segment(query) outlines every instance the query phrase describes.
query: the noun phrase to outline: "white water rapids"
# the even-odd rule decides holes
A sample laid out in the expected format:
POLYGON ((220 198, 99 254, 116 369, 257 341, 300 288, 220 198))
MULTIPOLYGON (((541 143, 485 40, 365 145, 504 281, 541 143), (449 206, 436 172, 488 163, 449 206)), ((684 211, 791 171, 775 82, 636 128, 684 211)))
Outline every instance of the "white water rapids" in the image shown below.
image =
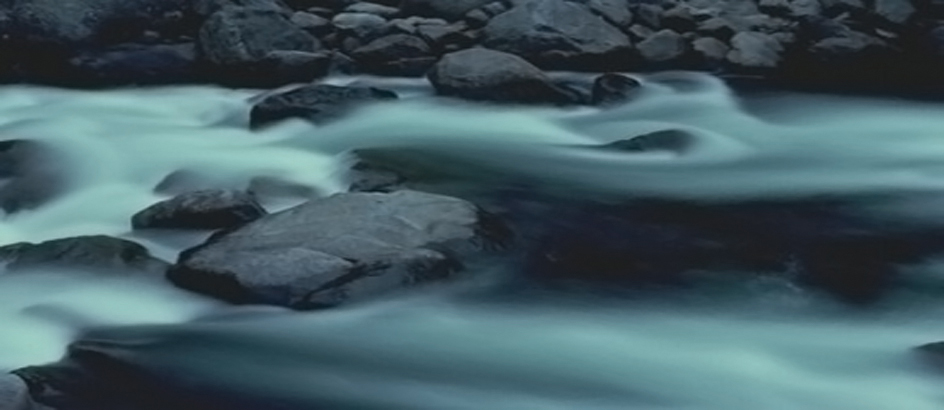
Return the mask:
MULTIPOLYGON (((936 410, 944 407, 944 379, 916 365, 908 350, 917 345, 944 339, 944 302, 902 295, 867 313, 844 309, 807 294, 723 302, 706 293, 697 303, 595 301, 586 297, 490 304, 443 295, 391 301, 313 313, 184 322, 226 308, 217 303, 176 289, 156 278, 105 278, 76 272, 0 274, 0 371, 57 360, 79 325, 168 325, 127 329, 128 335, 165 335, 177 341, 135 359, 144 365, 195 379, 209 386, 319 403, 332 410, 618 410, 936 410)), ((738 98, 717 79, 698 75, 652 78, 644 93, 628 104, 608 110, 494 107, 439 101, 410 86, 401 102, 366 108, 337 123, 315 128, 297 120, 256 133, 246 127, 251 92, 200 87, 84 92, 28 87, 0 87, 0 139, 32 139, 53 150, 66 180, 61 193, 40 207, 7 215, 0 224, 0 244, 93 234, 115 235, 139 241, 165 260, 173 260, 179 250, 199 243, 206 234, 145 235, 129 231, 131 214, 164 197, 153 190, 169 174, 183 169, 195 175, 187 183, 202 187, 244 187, 261 177, 310 188, 311 196, 339 192, 348 149, 368 147, 410 147, 427 156, 421 172, 500 185, 506 176, 541 181, 566 192, 711 199, 786 198, 836 193, 910 193, 904 197, 871 205, 888 218, 928 224, 944 222, 944 104, 783 94, 738 98), (688 130, 697 140, 683 152, 621 153, 581 148, 668 128, 688 130)), ((262 196, 269 209, 278 209, 305 199, 304 190, 283 190, 262 196)), ((927 275, 944 275, 944 267, 928 264, 927 275)))

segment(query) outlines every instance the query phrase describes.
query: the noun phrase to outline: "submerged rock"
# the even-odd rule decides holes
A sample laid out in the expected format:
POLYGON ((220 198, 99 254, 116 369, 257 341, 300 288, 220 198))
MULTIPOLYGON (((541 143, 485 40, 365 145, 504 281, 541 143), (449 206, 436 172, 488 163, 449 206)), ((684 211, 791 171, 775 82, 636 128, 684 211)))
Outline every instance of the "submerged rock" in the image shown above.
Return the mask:
POLYGON ((631 77, 615 73, 607 73, 597 77, 594 81, 591 96, 591 103, 595 105, 608 105, 620 103, 630 99, 632 95, 639 91, 641 84, 636 80, 631 77))
POLYGON ((169 264, 152 256, 146 248, 132 241, 101 235, 57 239, 36 244, 28 243, 20 243, 0 247, 0 259, 7 263, 6 267, 10 271, 47 268, 60 269, 74 269, 104 271, 122 273, 163 273, 169 264))
POLYGON ((320 84, 314 84, 271 95, 254 105, 251 110, 250 117, 250 123, 252 127, 259 127, 290 118, 301 118, 317 123, 322 123, 339 117, 359 105, 374 102, 394 100, 398 97, 394 92, 371 87, 339 86, 320 84))
POLYGON ((5 180, 0 189, 0 207, 4 212, 12 213, 27 209, 31 209, 43 204, 52 199, 62 190, 66 173, 59 167, 62 162, 49 147, 41 143, 27 140, 9 140, 0 142, 0 180, 5 180))
POLYGON ((481 48, 474 48, 446 54, 433 68, 427 76, 439 95, 452 96, 473 100, 524 103, 547 103, 557 104, 578 103, 580 99, 567 90, 557 86, 544 72, 520 57, 503 52, 481 48))
POLYGON ((472 204, 455 198, 412 191, 399 191, 392 193, 348 193, 315 200, 283 212, 270 215, 235 230, 214 237, 203 245, 184 252, 168 274, 170 280, 181 287, 237 303, 264 303, 304 309, 326 307, 379 295, 448 277, 461 268, 460 255, 496 245, 500 231, 489 217, 472 204))
POLYGON ((0 374, 0 409, 11 410, 38 410, 49 409, 40 406, 33 402, 29 394, 28 387, 24 381, 20 378, 11 374, 0 374))
POLYGON ((205 230, 232 228, 260 218, 267 213, 258 203, 252 195, 243 191, 229 190, 203 190, 181 194, 170 199, 155 204, 139 212, 132 217, 132 228, 137 229, 162 228, 167 229, 207 229, 205 230))

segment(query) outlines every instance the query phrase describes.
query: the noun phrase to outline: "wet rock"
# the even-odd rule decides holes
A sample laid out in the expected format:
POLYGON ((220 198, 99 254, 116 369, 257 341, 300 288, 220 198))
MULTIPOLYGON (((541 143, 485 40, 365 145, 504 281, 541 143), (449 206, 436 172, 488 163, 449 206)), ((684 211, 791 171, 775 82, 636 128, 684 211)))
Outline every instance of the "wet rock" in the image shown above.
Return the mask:
POLYGON ((694 30, 697 26, 698 20, 695 14, 693 14, 692 9, 688 7, 680 5, 672 8, 664 12, 661 17, 661 24, 663 28, 670 29, 681 32, 686 32, 694 30))
POLYGON ((637 44, 637 49, 644 60, 650 63, 680 62, 685 56, 688 50, 687 41, 678 33, 669 29, 665 29, 655 33, 643 41, 637 44))
POLYGON ((896 24, 904 24, 908 22, 914 17, 917 10, 910 0, 875 0, 874 7, 875 13, 887 21, 896 24))
POLYGON ((459 269, 459 261, 454 257, 496 244, 495 229, 487 217, 472 204, 455 198, 412 191, 398 191, 393 193, 349 193, 316 200, 292 209, 265 217, 236 230, 215 237, 206 244, 184 252, 167 277, 178 286, 237 303, 264 303, 303 309, 327 307, 381 295, 427 282, 445 279, 459 269))
POLYGON ((25 140, 0 141, 0 180, 5 181, 0 187, 0 208, 7 213, 13 213, 37 207, 55 198, 64 187, 66 172, 59 166, 62 162, 52 150, 43 144, 38 142, 25 140))
POLYGON ((521 56, 542 68, 565 69, 585 71, 626 69, 630 63, 631 44, 629 38, 618 29, 590 11, 586 6, 561 0, 547 0, 536 2, 527 2, 493 18, 484 28, 484 45, 489 48, 521 56))
POLYGON ((315 14, 300 11, 292 14, 290 21, 298 27, 315 36, 321 36, 329 34, 334 29, 331 21, 315 14))
POLYGON ((400 4, 400 10, 407 15, 415 15, 419 16, 440 18, 451 21, 461 20, 468 12, 485 5, 491 3, 496 0, 403 0, 400 4))
POLYGON ((210 230, 231 228, 242 225, 262 217, 267 213, 253 196, 243 191, 229 190, 204 190, 181 194, 170 199, 159 202, 135 214, 131 220, 132 228, 137 229, 187 229, 210 230))
POLYGON ((615 73, 607 73, 597 77, 594 81, 591 96, 591 103, 594 105, 608 105, 620 103, 629 100, 633 94, 637 93, 641 86, 639 82, 631 77, 615 73))
POLYGON ((7 263, 6 267, 10 271, 47 268, 58 269, 77 269, 125 273, 163 273, 169 264, 152 256, 146 248, 132 241, 106 236, 98 235, 96 236, 83 236, 52 240, 36 244, 21 243, 0 247, 0 257, 7 263))
POLYGON ((337 15, 332 19, 332 23, 339 33, 347 35, 362 41, 369 41, 386 34, 389 28, 387 20, 382 17, 373 14, 361 13, 349 13, 345 12, 337 15))
POLYGON ((737 32, 742 31, 740 26, 725 17, 716 17, 701 22, 698 26, 697 31, 706 35, 722 40, 727 40, 734 36, 737 32))
POLYGON ((732 37, 731 42, 732 49, 727 56, 729 62, 742 69, 770 69, 778 67, 782 59, 784 49, 780 42, 768 34, 757 32, 742 32, 732 37))
POLYGON ((503 52, 482 48, 472 48, 445 55, 434 67, 427 76, 439 95, 452 96, 473 100, 522 103, 545 103, 562 104, 576 102, 573 94, 555 85, 544 72, 520 57, 503 52))
POLYGON ((220 68, 239 68, 258 63, 273 51, 295 51, 314 52, 321 47, 313 36, 291 23, 285 14, 269 9, 249 8, 233 8, 225 9, 213 14, 200 29, 198 45, 204 59, 208 62, 220 68))
POLYGON ((104 50, 86 51, 70 60, 70 76, 75 83, 92 86, 98 85, 107 86, 136 84, 143 85, 185 83, 197 81, 196 51, 193 43, 173 45, 152 45, 130 44, 113 47, 104 50))
POLYGON ((436 61, 432 54, 430 46, 421 38, 405 34, 395 34, 379 38, 353 51, 351 56, 365 72, 384 75, 405 76, 423 76, 436 61))
POLYGON ((692 42, 692 48, 695 54, 700 58, 701 62, 713 67, 719 67, 730 51, 730 47, 723 42, 715 38, 709 37, 701 37, 692 42))
POLYGON ((192 4, 193 11, 200 19, 205 19, 217 12, 222 10, 227 7, 240 7, 260 9, 267 9, 282 13, 287 13, 289 9, 286 5, 279 0, 194 0, 192 4))
POLYGON ((13 4, 10 13, 13 25, 13 35, 16 39, 32 44, 67 47, 113 44, 139 39, 145 31, 166 21, 168 13, 186 11, 188 4, 181 0, 21 0, 13 4))
POLYGON ((375 102, 386 101, 397 98, 396 94, 390 91, 369 87, 348 87, 319 84, 314 84, 271 95, 267 97, 252 107, 250 115, 250 123, 252 127, 258 127, 291 118, 302 118, 315 123, 322 123, 339 117, 359 105, 375 102))

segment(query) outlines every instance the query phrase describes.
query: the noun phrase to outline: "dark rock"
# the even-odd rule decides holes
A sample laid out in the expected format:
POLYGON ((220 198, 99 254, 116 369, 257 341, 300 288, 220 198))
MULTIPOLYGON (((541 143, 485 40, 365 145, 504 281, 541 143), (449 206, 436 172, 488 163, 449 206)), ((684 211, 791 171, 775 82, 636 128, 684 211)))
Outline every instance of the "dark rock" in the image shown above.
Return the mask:
POLYGON ((623 102, 631 98, 633 94, 637 93, 641 85, 638 81, 630 77, 621 74, 613 73, 607 73, 599 76, 594 80, 591 97, 591 103, 595 105, 609 105, 623 102))
POLYGON ((292 14, 290 21, 298 27, 310 33, 315 36, 323 36, 333 31, 333 26, 330 20, 311 13, 299 11, 292 14))
POLYGON ((630 64, 631 44, 629 38, 618 29, 590 11, 586 6, 561 0, 545 0, 537 2, 527 2, 493 18, 484 29, 484 45, 489 48, 518 55, 543 68, 580 70, 585 71, 626 69, 630 64))
POLYGON ((192 229, 209 230, 233 228, 260 218, 267 213, 252 195, 242 191, 226 190, 205 190, 186 193, 155 204, 135 214, 131 220, 132 228, 137 229, 192 229))
POLYGON ((349 192, 390 192, 402 188, 401 185, 406 181, 403 177, 395 172, 378 167, 363 161, 355 164, 351 169, 348 175, 349 187, 349 192))
POLYGON ((167 269, 168 263, 152 257, 146 248, 134 242, 112 237, 100 236, 84 236, 52 240, 37 244, 21 243, 0 247, 0 254, 7 263, 7 269, 11 271, 48 268, 59 269, 86 269, 122 273, 162 273, 167 269))
POLYGON ((358 105, 374 102, 386 101, 397 98, 396 94, 390 91, 375 88, 363 87, 347 87, 317 84, 300 87, 289 91, 270 95, 253 106, 250 115, 250 123, 252 127, 258 127, 294 117, 301 118, 317 123, 322 123, 339 117, 358 105))
POLYGON ((863 33, 855 32, 848 32, 846 35, 826 38, 815 43, 809 48, 809 53, 821 62, 830 62, 847 61, 859 57, 863 57, 870 53, 877 53, 880 49, 884 48, 884 42, 874 37, 863 33))
POLYGON ((633 23, 633 15, 630 9, 628 0, 589 0, 585 3, 592 11, 603 18, 608 22, 618 28, 626 29, 633 23))
POLYGON ((576 102, 574 96, 566 90, 556 86, 544 72, 520 57, 499 51, 481 48, 472 48, 445 55, 432 69, 428 77, 439 95, 452 96, 473 100, 522 103, 542 103, 563 104, 576 102))
POLYGON ((655 33, 643 41, 637 44, 637 49, 644 60, 650 63, 680 62, 685 56, 688 51, 687 41, 678 33, 669 29, 665 29, 655 33))
POLYGON ((334 57, 332 53, 324 51, 318 52, 310 52, 286 50, 277 50, 269 53, 257 64, 253 66, 247 66, 247 73, 253 73, 255 79, 242 83, 266 87, 272 87, 292 83, 307 83, 327 75, 330 71, 334 57))
POLYGON ((481 9, 475 9, 467 13, 463 20, 471 27, 478 28, 484 27, 491 18, 491 16, 487 13, 481 9))
POLYGON ((758 69, 770 69, 777 68, 782 60, 784 49, 780 42, 773 37, 767 34, 758 32, 743 32, 735 35, 731 40, 731 45, 732 49, 727 56, 729 62, 740 68, 749 70, 758 69))
POLYGON ((455 23, 448 25, 423 25, 417 26, 417 35, 424 39, 430 45, 437 50, 445 50, 449 45, 453 45, 462 47, 471 46, 474 41, 465 31, 468 27, 463 23, 455 23))
POLYGON ((931 47, 935 54, 939 58, 944 56, 944 24, 936 27, 929 31, 928 37, 931 47))
POLYGON ((628 29, 628 33, 631 35, 634 40, 640 41, 645 39, 654 34, 654 31, 648 27, 640 24, 634 24, 628 29))
POLYGON ((289 9, 285 4, 278 0, 193 0, 192 7, 195 14, 201 19, 205 19, 217 12, 222 10, 227 7, 241 7, 259 9, 267 9, 282 13, 287 13, 289 9))
POLYGON ((644 4, 646 3, 637 5, 635 16, 639 22, 652 29, 662 28, 661 17, 664 11, 660 6, 653 4, 644 4))
POLYGON ((495 1, 496 0, 402 0, 400 4, 400 10, 407 15, 412 15, 441 18, 451 21, 460 20, 470 11, 495 1))
POLYGON ((151 45, 131 44, 112 47, 104 50, 88 51, 82 53, 70 60, 71 74, 75 81, 81 84, 110 86, 131 84, 144 85, 186 83, 197 81, 197 70, 195 46, 191 43, 174 45, 151 45))
POLYGON ((641 152, 664 151, 672 152, 681 154, 689 150, 696 141, 692 135, 683 131, 670 129, 645 134, 628 139, 616 141, 605 145, 600 148, 605 149, 626 152, 641 152))
POLYGON ((393 17, 399 14, 400 10, 395 7, 386 6, 381 4, 366 2, 357 2, 345 8, 344 11, 348 13, 361 13, 372 14, 387 18, 393 17))
POLYGON ((888 22, 901 25, 909 22, 914 17, 917 10, 911 0, 875 0, 874 7, 875 13, 880 16, 888 22))
POLYGON ((352 37, 362 41, 370 41, 387 33, 389 29, 388 21, 382 17, 373 14, 359 13, 342 13, 337 15, 332 19, 332 23, 338 32, 352 37))
POLYGON ((944 369, 944 342, 934 342, 919 346, 914 348, 914 352, 918 355, 920 359, 932 367, 938 369, 944 369))
POLYGON ((31 44, 39 44, 64 47, 112 44, 136 40, 142 36, 143 32, 162 23, 167 17, 168 13, 186 11, 188 4, 182 0, 21 0, 14 3, 10 13, 12 21, 14 37, 18 40, 31 44))
POLYGON ((865 8, 865 3, 861 0, 821 0, 822 7, 825 16, 833 17, 841 15, 844 13, 857 14, 864 14, 865 8))
POLYGON ((711 67, 718 67, 725 59, 730 50, 729 46, 723 42, 715 38, 709 37, 703 37, 692 42, 692 48, 695 54, 700 57, 701 62, 711 67))
POLYGON ((671 29, 680 32, 688 32, 694 30, 697 26, 698 22, 695 16, 692 12, 691 8, 679 5, 664 12, 661 17, 661 22, 662 28, 671 29))
POLYGON ((350 55, 364 71, 375 74, 401 76, 423 76, 435 62, 430 46, 421 38, 405 34, 395 34, 379 38, 353 51, 350 55))
POLYGON ((286 211, 270 215, 233 231, 215 237, 205 244, 182 253, 178 263, 169 271, 168 278, 178 286, 237 303, 265 303, 303 309, 327 307, 380 295, 428 282, 447 278, 460 267, 456 256, 494 245, 498 232, 487 217, 472 204, 455 198, 412 191, 399 191, 392 193, 349 193, 316 200, 286 211))
POLYGON ((727 40, 734 36, 740 29, 737 25, 728 19, 723 17, 716 17, 701 22, 698 26, 697 31, 706 35, 722 40, 727 40))
POLYGON ((204 24, 200 31, 198 44, 203 57, 209 62, 220 67, 238 67, 259 62, 273 51, 303 51, 312 52, 319 49, 318 41, 312 36, 290 22, 285 15, 274 10, 250 8, 227 8, 212 15, 204 24))
POLYGON ((66 176, 65 170, 59 165, 63 162, 54 151, 42 143, 25 140, 0 141, 0 179, 5 181, 0 187, 0 207, 4 212, 12 213, 37 207, 55 198, 63 190, 66 176))

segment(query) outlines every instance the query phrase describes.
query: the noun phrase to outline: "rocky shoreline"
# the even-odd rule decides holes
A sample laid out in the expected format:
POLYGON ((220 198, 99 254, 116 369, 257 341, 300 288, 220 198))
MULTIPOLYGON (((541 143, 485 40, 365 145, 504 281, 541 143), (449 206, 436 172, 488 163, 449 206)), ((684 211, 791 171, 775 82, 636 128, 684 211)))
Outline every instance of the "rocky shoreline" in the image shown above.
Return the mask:
MULTIPOLYGON (((65 0, 6 0, 0 3, 0 79, 8 83, 23 82, 82 87, 195 83, 260 88, 310 82, 331 74, 368 74, 384 76, 428 76, 434 80, 460 63, 467 71, 498 67, 471 63, 484 61, 504 67, 506 75, 523 75, 529 80, 543 69, 600 72, 622 71, 697 70, 774 85, 822 90, 858 90, 933 93, 941 90, 944 61, 944 6, 936 0, 668 0, 660 1, 600 0, 402 0, 174 0, 65 0), (456 53, 479 46, 505 54, 465 56, 456 53)), ((457 95, 448 84, 436 88, 446 94, 457 95)), ((545 100, 556 102, 553 92, 545 100)))

